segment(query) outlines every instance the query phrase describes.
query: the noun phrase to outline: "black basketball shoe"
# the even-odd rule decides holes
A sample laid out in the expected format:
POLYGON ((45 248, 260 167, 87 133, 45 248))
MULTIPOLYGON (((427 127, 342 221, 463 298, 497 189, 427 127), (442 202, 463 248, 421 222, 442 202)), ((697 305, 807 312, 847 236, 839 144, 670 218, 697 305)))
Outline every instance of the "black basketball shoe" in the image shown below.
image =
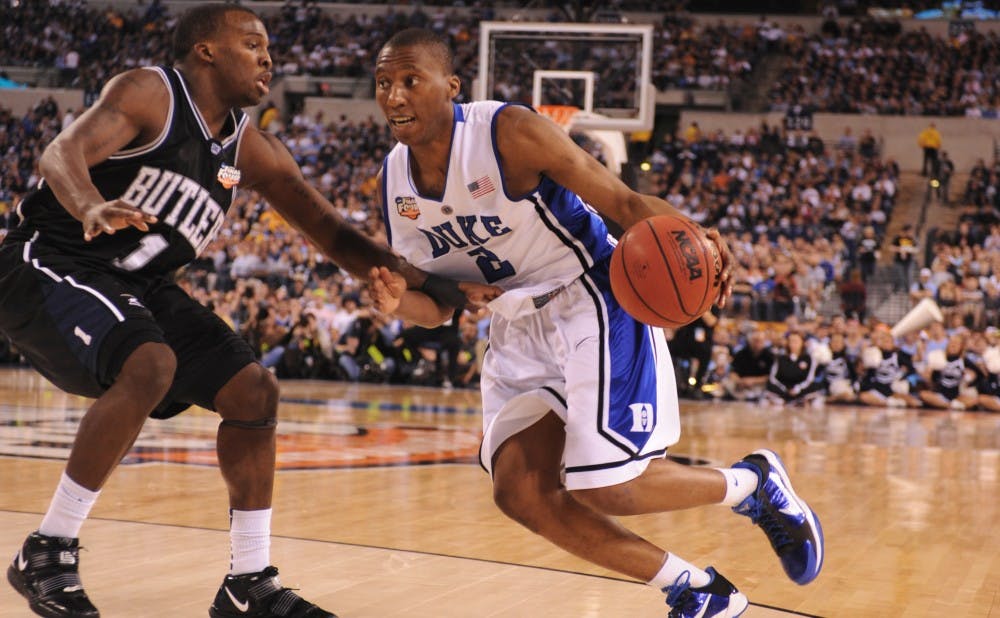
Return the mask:
POLYGON ((279 581, 277 568, 269 566, 260 572, 238 575, 227 575, 209 611, 211 618, 235 618, 239 617, 268 618, 337 618, 335 614, 326 611, 300 597, 288 588, 282 587, 279 581))
POLYGON ((28 536, 7 571, 7 579, 14 588, 28 600, 30 609, 40 616, 51 618, 97 618, 100 614, 84 592, 78 571, 79 557, 78 539, 45 536, 35 532, 28 536))

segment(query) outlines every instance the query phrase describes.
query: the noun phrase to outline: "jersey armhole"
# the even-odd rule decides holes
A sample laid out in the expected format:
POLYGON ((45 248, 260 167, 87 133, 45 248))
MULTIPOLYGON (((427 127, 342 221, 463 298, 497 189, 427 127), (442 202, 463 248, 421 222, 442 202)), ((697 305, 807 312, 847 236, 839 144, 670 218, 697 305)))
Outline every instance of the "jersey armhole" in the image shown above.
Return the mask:
POLYGON ((161 67, 141 67, 145 70, 155 71, 161 78, 166 86, 169 98, 169 104, 167 116, 162 130, 158 137, 148 144, 142 145, 126 150, 120 150, 108 158, 111 160, 120 160, 148 154, 161 146, 169 134, 173 121, 175 105, 174 94, 173 89, 168 78, 161 67))
POLYGON ((516 196, 511 194, 508 190, 502 159, 498 146, 497 135, 497 122, 500 112, 509 107, 513 106, 524 107, 532 111, 537 113, 532 106, 522 103, 504 103, 494 111, 491 120, 491 136, 492 148, 500 175, 500 184, 505 196, 511 201, 517 202, 527 198, 538 190, 542 182, 541 178, 537 185, 523 195, 516 196))

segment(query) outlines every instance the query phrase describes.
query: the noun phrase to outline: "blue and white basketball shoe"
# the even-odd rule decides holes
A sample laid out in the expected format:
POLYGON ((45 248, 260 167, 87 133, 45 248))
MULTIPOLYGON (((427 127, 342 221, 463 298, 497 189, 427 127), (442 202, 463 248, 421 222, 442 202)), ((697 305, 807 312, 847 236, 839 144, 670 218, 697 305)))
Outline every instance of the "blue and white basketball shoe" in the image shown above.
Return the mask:
POLYGON ((708 585, 698 588, 691 587, 689 582, 690 574, 686 571, 676 580, 674 584, 663 589, 667 596, 667 603, 672 608, 667 618, 736 618, 744 612, 749 604, 747 598, 742 594, 724 577, 716 572, 711 566, 705 569, 712 578, 708 585))
POLYGON ((752 494, 739 504, 733 507, 734 512, 747 516, 766 534, 788 577, 798 584, 805 585, 814 580, 821 571, 824 557, 824 537, 818 517, 794 491, 787 473, 779 456, 772 451, 763 449, 754 452, 732 466, 753 470, 759 477, 758 487, 752 494))

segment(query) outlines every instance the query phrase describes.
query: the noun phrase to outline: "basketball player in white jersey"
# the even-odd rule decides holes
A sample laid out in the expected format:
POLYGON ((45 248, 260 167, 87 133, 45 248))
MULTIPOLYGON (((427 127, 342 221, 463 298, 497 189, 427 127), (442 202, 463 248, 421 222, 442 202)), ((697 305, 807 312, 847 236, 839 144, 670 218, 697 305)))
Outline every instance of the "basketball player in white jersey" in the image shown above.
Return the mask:
MULTIPOLYGON (((626 228, 651 215, 676 212, 660 199, 634 193, 551 122, 528 108, 489 101, 458 105, 452 102, 460 90, 448 44, 431 32, 412 28, 393 36, 381 50, 376 63, 376 99, 399 143, 386 157, 381 177, 384 217, 391 246, 410 262, 438 276, 495 285, 505 292, 490 304, 494 314, 483 372, 484 437, 480 462, 493 479, 495 502, 505 514, 564 549, 601 566, 635 577, 665 592, 672 616, 739 616, 748 599, 711 567, 703 570, 625 529, 610 516, 659 512, 723 503, 758 522, 768 535, 788 576, 801 585, 817 577, 823 561, 823 537, 817 517, 794 492, 777 454, 759 450, 727 469, 688 467, 664 458, 665 450, 679 438, 678 404, 670 357, 661 331, 633 321, 617 304, 610 290, 607 267, 614 243, 596 210, 626 228)), ((401 277, 383 268, 373 269, 371 289, 377 308, 430 327, 451 318, 451 310, 419 291, 407 290, 401 277)), ((720 305, 726 301, 731 254, 716 231, 709 232, 725 259, 720 305)))

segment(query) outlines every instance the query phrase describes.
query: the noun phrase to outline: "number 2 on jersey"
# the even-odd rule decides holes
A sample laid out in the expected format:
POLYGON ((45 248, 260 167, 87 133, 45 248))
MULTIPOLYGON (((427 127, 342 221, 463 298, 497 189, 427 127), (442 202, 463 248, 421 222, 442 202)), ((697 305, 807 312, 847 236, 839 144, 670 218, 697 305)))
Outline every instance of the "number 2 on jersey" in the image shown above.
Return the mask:
POLYGON ((476 264, 483 274, 487 283, 492 283, 513 275, 517 272, 508 260, 502 260, 494 253, 481 246, 473 250, 466 253, 476 258, 476 264))

